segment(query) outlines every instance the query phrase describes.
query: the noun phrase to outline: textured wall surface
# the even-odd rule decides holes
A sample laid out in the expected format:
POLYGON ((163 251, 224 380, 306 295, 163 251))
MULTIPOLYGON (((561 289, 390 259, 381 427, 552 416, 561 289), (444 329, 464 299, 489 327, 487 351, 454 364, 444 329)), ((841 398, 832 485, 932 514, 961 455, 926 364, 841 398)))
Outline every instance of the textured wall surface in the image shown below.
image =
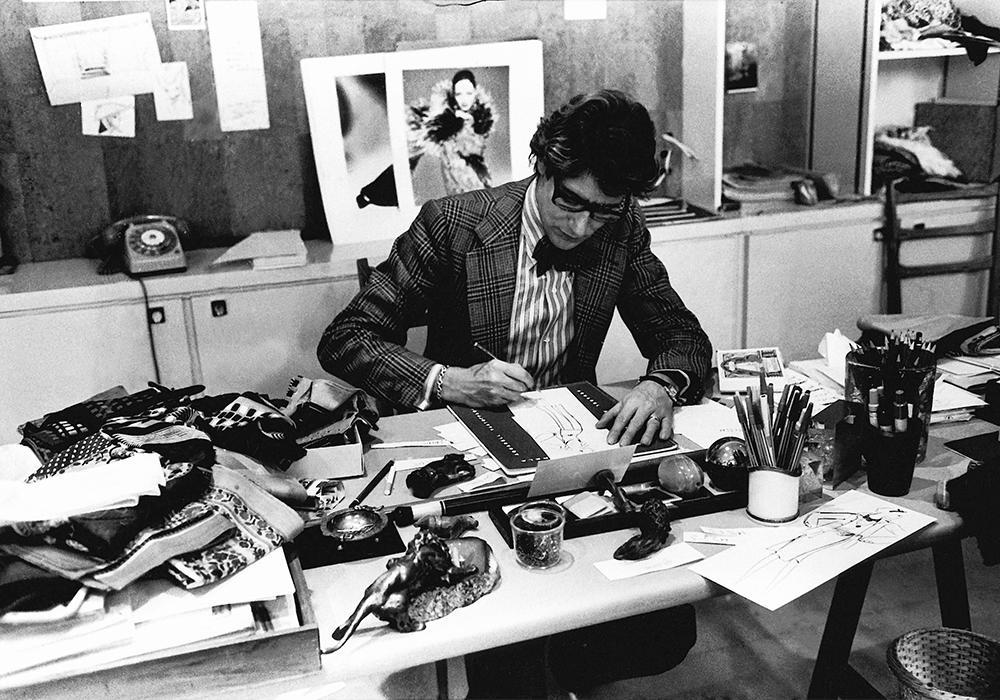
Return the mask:
POLYGON ((611 0, 607 20, 566 22, 559 0, 505 0, 466 5, 440 0, 262 0, 258 1, 270 118, 268 130, 222 133, 210 108, 215 102, 215 86, 207 31, 169 31, 163 3, 26 3, 9 0, 0 3, 0 220, 5 249, 24 262, 83 256, 88 240, 111 221, 139 213, 167 213, 187 218, 194 234, 188 248, 227 245, 257 229, 301 228, 312 239, 328 236, 315 173, 299 65, 300 59, 535 38, 543 42, 546 111, 550 110, 575 93, 607 86, 627 90, 647 104, 659 129, 682 133, 680 94, 681 9, 679 0, 611 0), (196 113, 193 121, 157 122, 151 95, 137 95, 135 139, 82 136, 79 104, 50 107, 30 39, 29 28, 149 10, 163 61, 187 61, 196 113))

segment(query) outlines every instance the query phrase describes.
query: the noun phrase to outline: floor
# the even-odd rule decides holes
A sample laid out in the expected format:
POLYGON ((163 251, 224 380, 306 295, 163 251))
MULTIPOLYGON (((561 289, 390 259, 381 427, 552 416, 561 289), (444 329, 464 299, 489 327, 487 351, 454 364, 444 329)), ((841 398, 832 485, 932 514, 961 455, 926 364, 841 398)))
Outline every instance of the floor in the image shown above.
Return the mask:
MULTIPOLYGON (((618 682, 578 694, 577 699, 693 700, 804 699, 834 585, 832 581, 772 613, 733 594, 698 604, 698 642, 681 665, 661 675, 618 682)), ((931 552, 924 550, 876 562, 851 658, 852 666, 886 697, 898 697, 895 680, 886 663, 886 649, 893 639, 906 631, 940 624, 931 552)), ((966 539, 963 545, 974 631, 1000 639, 1000 566, 985 567, 974 539, 966 539)), ((571 697, 560 689, 550 687, 550 699, 571 697)))

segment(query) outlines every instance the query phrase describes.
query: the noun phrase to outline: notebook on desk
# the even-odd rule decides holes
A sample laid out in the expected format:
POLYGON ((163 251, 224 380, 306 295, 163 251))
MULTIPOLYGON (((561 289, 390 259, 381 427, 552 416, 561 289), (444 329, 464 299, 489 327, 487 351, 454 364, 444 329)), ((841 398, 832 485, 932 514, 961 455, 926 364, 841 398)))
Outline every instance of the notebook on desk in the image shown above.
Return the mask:
MULTIPOLYGON (((579 382, 560 387, 529 393, 527 400, 510 406, 487 408, 450 407, 451 412, 458 418, 500 465, 505 473, 511 476, 534 473, 539 462, 571 454, 617 447, 606 443, 606 431, 598 431, 592 427, 596 420, 617 403, 614 398, 589 382, 579 382)), ((632 463, 650 460, 679 450, 677 443, 672 440, 658 440, 647 446, 638 445, 632 459, 632 463)))

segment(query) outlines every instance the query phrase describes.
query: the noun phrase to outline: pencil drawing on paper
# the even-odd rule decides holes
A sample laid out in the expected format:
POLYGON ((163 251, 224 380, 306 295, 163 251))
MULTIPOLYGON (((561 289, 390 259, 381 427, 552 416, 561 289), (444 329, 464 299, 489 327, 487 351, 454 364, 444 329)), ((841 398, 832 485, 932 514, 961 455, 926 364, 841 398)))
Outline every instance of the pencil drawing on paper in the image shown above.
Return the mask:
POLYGON ((933 522, 933 517, 856 490, 841 495, 788 525, 771 529, 757 528, 733 547, 692 566, 693 571, 771 610, 775 610, 933 522))
POLYGON ((527 398, 511 407, 514 419, 544 451, 549 458, 565 457, 570 455, 590 453, 610 449, 617 445, 607 445, 607 429, 596 429, 597 420, 572 392, 564 387, 560 387, 530 393, 527 398))
POLYGON ((803 520, 806 531, 788 540, 770 545, 764 549, 765 555, 742 574, 740 581, 755 576, 761 577, 760 581, 767 589, 782 582, 795 568, 811 557, 836 548, 849 549, 857 546, 880 545, 894 541, 899 536, 899 528, 894 524, 903 514, 903 509, 888 505, 867 513, 847 510, 817 510, 807 515, 803 520))

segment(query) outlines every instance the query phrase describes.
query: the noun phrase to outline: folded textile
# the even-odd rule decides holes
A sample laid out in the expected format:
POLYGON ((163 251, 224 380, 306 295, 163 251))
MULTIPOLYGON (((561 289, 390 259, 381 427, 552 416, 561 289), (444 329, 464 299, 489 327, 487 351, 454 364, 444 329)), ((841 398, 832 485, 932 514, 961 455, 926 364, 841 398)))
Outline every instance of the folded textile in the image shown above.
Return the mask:
POLYGON ((140 496, 159 495, 161 486, 167 484, 159 455, 144 453, 127 458, 77 471, 55 475, 50 478, 28 482, 0 482, 0 524, 65 519, 111 508, 137 505, 140 496))
POLYGON ((244 392, 233 399, 221 410, 208 418, 205 430, 216 446, 246 454, 268 465, 285 470, 295 461, 305 456, 305 449, 297 444, 294 437, 295 423, 266 397, 254 392, 244 392))
POLYGON ((110 418, 141 413, 163 405, 177 405, 187 400, 191 396, 204 390, 203 386, 197 385, 175 390, 151 383, 150 388, 130 395, 121 387, 116 387, 81 402, 21 425, 18 429, 22 437, 22 443, 30 447, 43 462, 48 460, 52 455, 96 431, 110 418))
POLYGON ((345 436, 357 428, 363 438, 376 427, 379 416, 374 400, 363 391, 335 377, 328 379, 310 379, 299 375, 291 380, 287 393, 287 403, 282 412, 294 421, 296 428, 296 442, 305 447, 315 447, 342 444, 345 436))
POLYGON ((233 470, 217 465, 212 472, 212 485, 204 499, 207 506, 228 518, 235 528, 230 536, 209 546, 174 556, 165 566, 166 573, 184 588, 193 589, 220 580, 241 570, 293 539, 304 529, 304 521, 296 512, 233 470))
POLYGON ((948 481, 947 488, 950 500, 950 508, 958 512, 970 527, 977 541, 984 565, 989 566, 1000 564, 1000 464, 978 464, 974 463, 964 475, 948 481))

